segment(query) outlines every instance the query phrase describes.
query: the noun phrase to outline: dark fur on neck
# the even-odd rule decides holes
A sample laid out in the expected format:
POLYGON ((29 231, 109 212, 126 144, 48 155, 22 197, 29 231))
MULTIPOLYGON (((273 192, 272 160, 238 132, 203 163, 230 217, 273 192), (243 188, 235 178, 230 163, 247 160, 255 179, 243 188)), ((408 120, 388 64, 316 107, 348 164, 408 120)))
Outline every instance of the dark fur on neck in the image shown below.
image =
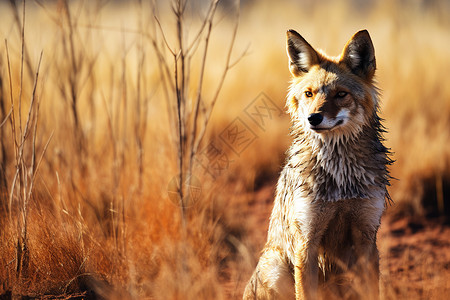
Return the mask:
POLYGON ((346 199, 379 197, 384 192, 387 202, 392 201, 385 187, 389 185, 390 174, 387 167, 394 162, 390 158, 390 150, 383 145, 383 135, 385 131, 380 119, 375 111, 369 125, 365 125, 357 134, 346 136, 320 136, 308 129, 303 128, 301 124, 293 124, 291 131, 294 141, 288 152, 287 162, 284 170, 296 181, 295 186, 302 189, 316 201, 337 201, 346 199))

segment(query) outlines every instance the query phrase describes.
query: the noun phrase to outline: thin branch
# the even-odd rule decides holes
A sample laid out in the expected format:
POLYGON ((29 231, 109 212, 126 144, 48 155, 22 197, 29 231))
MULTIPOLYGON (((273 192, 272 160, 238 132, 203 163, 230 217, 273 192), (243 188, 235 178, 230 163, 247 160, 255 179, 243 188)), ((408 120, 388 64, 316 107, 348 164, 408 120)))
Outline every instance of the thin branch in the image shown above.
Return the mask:
POLYGON ((18 145, 17 140, 15 123, 16 123, 15 117, 14 106, 12 83, 11 66, 10 61, 8 44, 5 38, 5 45, 7 57, 8 73, 10 92, 11 111, 12 111, 10 120, 12 136, 14 148, 14 152, 16 164, 16 171, 11 184, 8 209, 10 218, 11 218, 11 210, 13 197, 16 183, 19 173, 19 169, 17 166, 19 165, 18 156, 19 158, 18 151, 18 145))
POLYGON ((3 125, 7 122, 11 115, 13 110, 11 109, 13 108, 11 108, 8 113, 5 117, 3 121, 2 122, 1 124, 0 122, 0 128, 4 126, 3 125))
POLYGON ((219 94, 223 85, 226 75, 230 68, 230 63, 232 52, 236 38, 239 24, 239 10, 237 10, 236 22, 234 28, 227 55, 226 61, 226 65, 223 72, 219 83, 217 89, 210 106, 210 110, 211 112, 214 107, 216 102, 219 94))
POLYGON ((205 39, 205 44, 202 59, 202 61, 199 78, 199 82, 197 90, 197 95, 194 110, 193 125, 191 133, 190 153, 189 166, 189 173, 191 173, 193 164, 193 159, 196 152, 194 148, 197 132, 198 119, 200 102, 201 102, 201 98, 204 78, 204 73, 206 65, 206 61, 209 44, 210 37, 212 29, 212 23, 217 5, 218 1, 215 1, 213 7, 211 7, 212 11, 208 18, 207 22, 208 26, 207 33, 205 39))
POLYGON ((24 56, 24 52, 25 42, 24 38, 25 22, 25 0, 23 4, 22 16, 21 37, 21 54, 20 75, 20 79, 19 100, 19 131, 22 136, 22 108, 21 108, 23 88, 23 74, 24 56))
POLYGON ((235 61, 229 64, 228 70, 232 69, 235 66, 245 57, 249 54, 250 44, 248 44, 246 48, 242 51, 241 55, 238 56, 235 60, 235 61))
POLYGON ((163 40, 167 48, 171 53, 172 55, 176 56, 175 52, 172 50, 166 38, 160 22, 157 16, 155 14, 154 17, 157 23, 163 38, 163 40))
MULTIPOLYGON (((186 73, 186 65, 184 45, 184 19, 183 19, 186 6, 186 0, 176 0, 176 9, 175 13, 176 17, 177 36, 179 51, 179 62, 176 56, 175 59, 175 73, 174 75, 176 83, 180 80, 181 81, 176 89, 177 97, 177 109, 181 112, 178 112, 180 118, 180 113, 182 118, 183 119, 179 118, 179 125, 180 142, 181 150, 180 154, 181 156, 181 160, 183 160, 184 156, 186 132, 185 130, 187 118, 186 112, 187 90, 188 85, 187 80, 189 79, 188 73, 186 73), (178 69, 178 61, 181 66, 181 70, 178 69), (182 74, 177 74, 180 70, 182 74)), ((183 171, 183 165, 181 161, 180 173, 183 171)))
POLYGON ((23 153, 23 147, 26 139, 29 133, 30 127, 30 121, 32 118, 31 116, 36 97, 35 96, 36 88, 39 75, 39 71, 43 53, 41 50, 40 58, 38 64, 36 73, 35 78, 32 95, 29 109, 24 131, 22 135, 21 148, 21 153, 23 153))
MULTIPOLYGON (((13 13, 14 21, 21 37, 22 39, 24 35, 25 15, 25 7, 26 1, 24 1, 23 5, 22 16, 23 18, 21 23, 19 12, 19 10, 16 3, 18 1, 14 0, 10 0, 10 5, 13 13)), ((32 76, 33 72, 33 70, 28 50, 26 46, 27 45, 24 45, 22 50, 26 59, 25 60, 29 76, 32 76)))
MULTIPOLYGON (((33 186, 36 169, 36 164, 35 166, 36 160, 35 161, 36 155, 36 144, 37 130, 39 106, 39 101, 38 99, 36 110, 35 108, 34 115, 34 124, 33 133, 32 150, 32 154, 31 169, 32 179, 30 183, 29 193, 27 199, 26 197, 27 201, 31 195, 32 188, 33 186)), ((41 52, 36 73, 35 82, 33 87, 31 104, 30 105, 30 111, 36 99, 35 93, 36 95, 36 89, 39 75, 39 71, 43 53, 43 51, 41 51, 41 52)))
POLYGON ((186 120, 185 111, 186 94, 185 93, 185 79, 186 75, 185 70, 185 61, 183 45, 183 14, 185 6, 182 5, 182 0, 177 0, 173 8, 174 13, 176 17, 177 31, 177 36, 179 49, 180 61, 177 60, 177 55, 173 54, 174 62, 174 72, 175 88, 177 103, 177 116, 178 138, 178 154, 179 182, 178 193, 180 197, 180 205, 183 228, 186 228, 185 200, 183 188, 184 178, 184 169, 185 131, 186 120), (178 63, 181 63, 181 73, 179 76, 179 67, 178 63), (181 85, 180 87, 179 77, 181 80, 181 85))
POLYGON ((11 108, 12 114, 10 119, 11 123, 11 127, 13 135, 14 143, 12 144, 17 145, 15 131, 15 117, 14 110, 13 91, 12 83, 11 66, 10 61, 8 44, 6 38, 5 40, 5 45, 7 57, 8 73, 9 82, 10 94, 10 98, 11 108))
POLYGON ((237 19, 231 38, 228 50, 225 57, 225 65, 216 87, 213 91, 213 96, 207 104, 203 98, 203 91, 208 63, 208 56, 210 49, 211 37, 214 25, 219 0, 211 0, 206 15, 199 23, 192 40, 187 38, 188 32, 184 13, 187 7, 187 0, 173 0, 172 5, 172 12, 175 17, 176 27, 175 40, 178 45, 170 47, 166 33, 163 29, 162 25, 154 10, 154 17, 155 23, 153 37, 149 37, 159 63, 160 76, 168 106, 170 126, 175 132, 173 136, 177 151, 178 185, 178 191, 183 229, 186 225, 186 202, 185 188, 190 179, 194 157, 204 135, 214 107, 225 80, 227 73, 239 60, 231 62, 231 58, 237 34, 239 11, 236 12, 237 19), (189 98, 192 92, 190 84, 194 76, 191 72, 191 63, 197 58, 201 59, 198 77, 196 84, 195 96, 192 103, 189 98), (162 37, 158 38, 157 31, 161 32, 162 37), (172 58, 166 56, 170 51, 172 58), (168 49, 167 53, 164 48, 168 49))
POLYGON ((227 73, 230 69, 232 65, 230 64, 232 52, 236 38, 239 24, 239 10, 237 10, 236 15, 236 21, 231 38, 230 45, 228 49, 226 61, 224 69, 218 85, 215 93, 209 106, 210 107, 205 107, 205 115, 204 122, 201 133, 200 133, 193 149, 194 152, 196 153, 201 142, 206 132, 206 129, 210 119, 211 115, 219 94, 224 83, 227 73))
POLYGON ((45 145, 44 146, 43 150, 37 164, 32 176, 31 183, 29 190, 28 197, 31 197, 31 194, 34 183, 40 166, 44 156, 47 151, 49 145, 53 137, 54 133, 54 131, 53 130, 45 145))
MULTIPOLYGON (((162 86, 166 102, 169 119, 169 123, 171 124, 175 123, 175 116, 174 116, 176 108, 174 103, 171 100, 169 89, 174 91, 174 85, 167 62, 155 39, 149 37, 154 50, 157 56, 158 62, 157 64, 161 78, 162 86)), ((174 131, 171 135, 172 139, 174 139, 174 143, 176 143, 176 131, 173 126, 169 127, 174 131)))
MULTIPOLYGON (((171 89, 173 90, 174 88, 174 84, 171 79, 171 74, 170 69, 163 53, 159 47, 156 40, 151 38, 152 45, 157 55, 157 56, 159 62, 158 66, 159 65, 162 76, 164 76, 163 82, 168 81, 171 89)), ((172 52, 171 51, 172 55, 176 55, 172 52)))
POLYGON ((195 44, 199 44, 200 40, 201 41, 200 37, 204 30, 207 24, 212 20, 216 10, 218 3, 221 0, 215 0, 211 2, 210 6, 201 26, 196 35, 189 46, 186 49, 186 55, 190 55, 190 53, 196 52, 193 49, 195 44), (192 49, 193 51, 191 52, 192 49))
POLYGON ((176 90, 177 106, 177 116, 178 138, 178 142, 177 147, 178 145, 179 180, 179 188, 178 192, 180 196, 180 207, 182 212, 181 214, 183 222, 183 225, 185 225, 185 207, 184 203, 183 184, 183 155, 184 157, 183 148, 183 128, 181 116, 181 97, 180 90, 178 84, 178 74, 177 59, 174 54, 174 63, 175 67, 174 72, 176 90))

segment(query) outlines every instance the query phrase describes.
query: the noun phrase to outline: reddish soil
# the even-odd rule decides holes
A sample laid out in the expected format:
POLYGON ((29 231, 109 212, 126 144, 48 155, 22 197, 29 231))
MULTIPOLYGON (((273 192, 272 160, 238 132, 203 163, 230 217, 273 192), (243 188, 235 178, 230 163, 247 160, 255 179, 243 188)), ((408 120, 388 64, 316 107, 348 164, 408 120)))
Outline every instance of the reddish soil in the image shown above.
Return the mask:
POLYGON ((378 236, 381 259, 381 265, 382 281, 387 298, 402 299, 450 299, 450 225, 442 219, 404 218, 394 221, 388 214, 383 220, 378 236))

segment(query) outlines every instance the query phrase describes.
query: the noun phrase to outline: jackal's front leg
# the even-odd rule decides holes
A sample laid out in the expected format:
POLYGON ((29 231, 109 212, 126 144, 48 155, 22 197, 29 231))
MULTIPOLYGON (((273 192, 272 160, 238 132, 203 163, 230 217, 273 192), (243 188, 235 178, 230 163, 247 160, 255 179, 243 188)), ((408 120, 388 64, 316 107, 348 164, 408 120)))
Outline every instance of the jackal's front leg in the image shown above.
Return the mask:
POLYGON ((358 277, 358 285, 364 289, 367 293, 364 298, 367 299, 379 299, 379 255, 376 243, 376 229, 371 228, 369 229, 359 225, 359 227, 354 226, 352 229, 352 237, 354 241, 354 249, 357 260, 353 270, 358 277))
POLYGON ((297 300, 310 299, 317 299, 318 275, 318 255, 317 246, 312 245, 308 245, 308 243, 302 243, 298 245, 295 254, 295 268, 294 272, 295 280, 295 292, 297 300))

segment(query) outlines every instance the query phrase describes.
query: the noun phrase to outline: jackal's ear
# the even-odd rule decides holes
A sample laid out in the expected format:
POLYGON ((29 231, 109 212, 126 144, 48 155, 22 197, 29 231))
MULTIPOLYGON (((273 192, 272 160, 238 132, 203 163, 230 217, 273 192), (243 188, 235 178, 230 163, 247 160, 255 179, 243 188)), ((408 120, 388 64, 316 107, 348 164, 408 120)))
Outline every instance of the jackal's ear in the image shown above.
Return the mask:
POLYGON ((367 80, 371 80, 374 75, 376 67, 375 52, 372 41, 369 34, 367 30, 361 30, 354 35, 347 43, 342 53, 340 61, 345 64, 351 69, 353 73, 367 80))
POLYGON ((287 30, 287 52, 289 59, 289 67, 290 71, 294 76, 298 76, 309 71, 312 66, 319 63, 319 58, 316 51, 314 49, 300 34, 293 30, 287 30))

